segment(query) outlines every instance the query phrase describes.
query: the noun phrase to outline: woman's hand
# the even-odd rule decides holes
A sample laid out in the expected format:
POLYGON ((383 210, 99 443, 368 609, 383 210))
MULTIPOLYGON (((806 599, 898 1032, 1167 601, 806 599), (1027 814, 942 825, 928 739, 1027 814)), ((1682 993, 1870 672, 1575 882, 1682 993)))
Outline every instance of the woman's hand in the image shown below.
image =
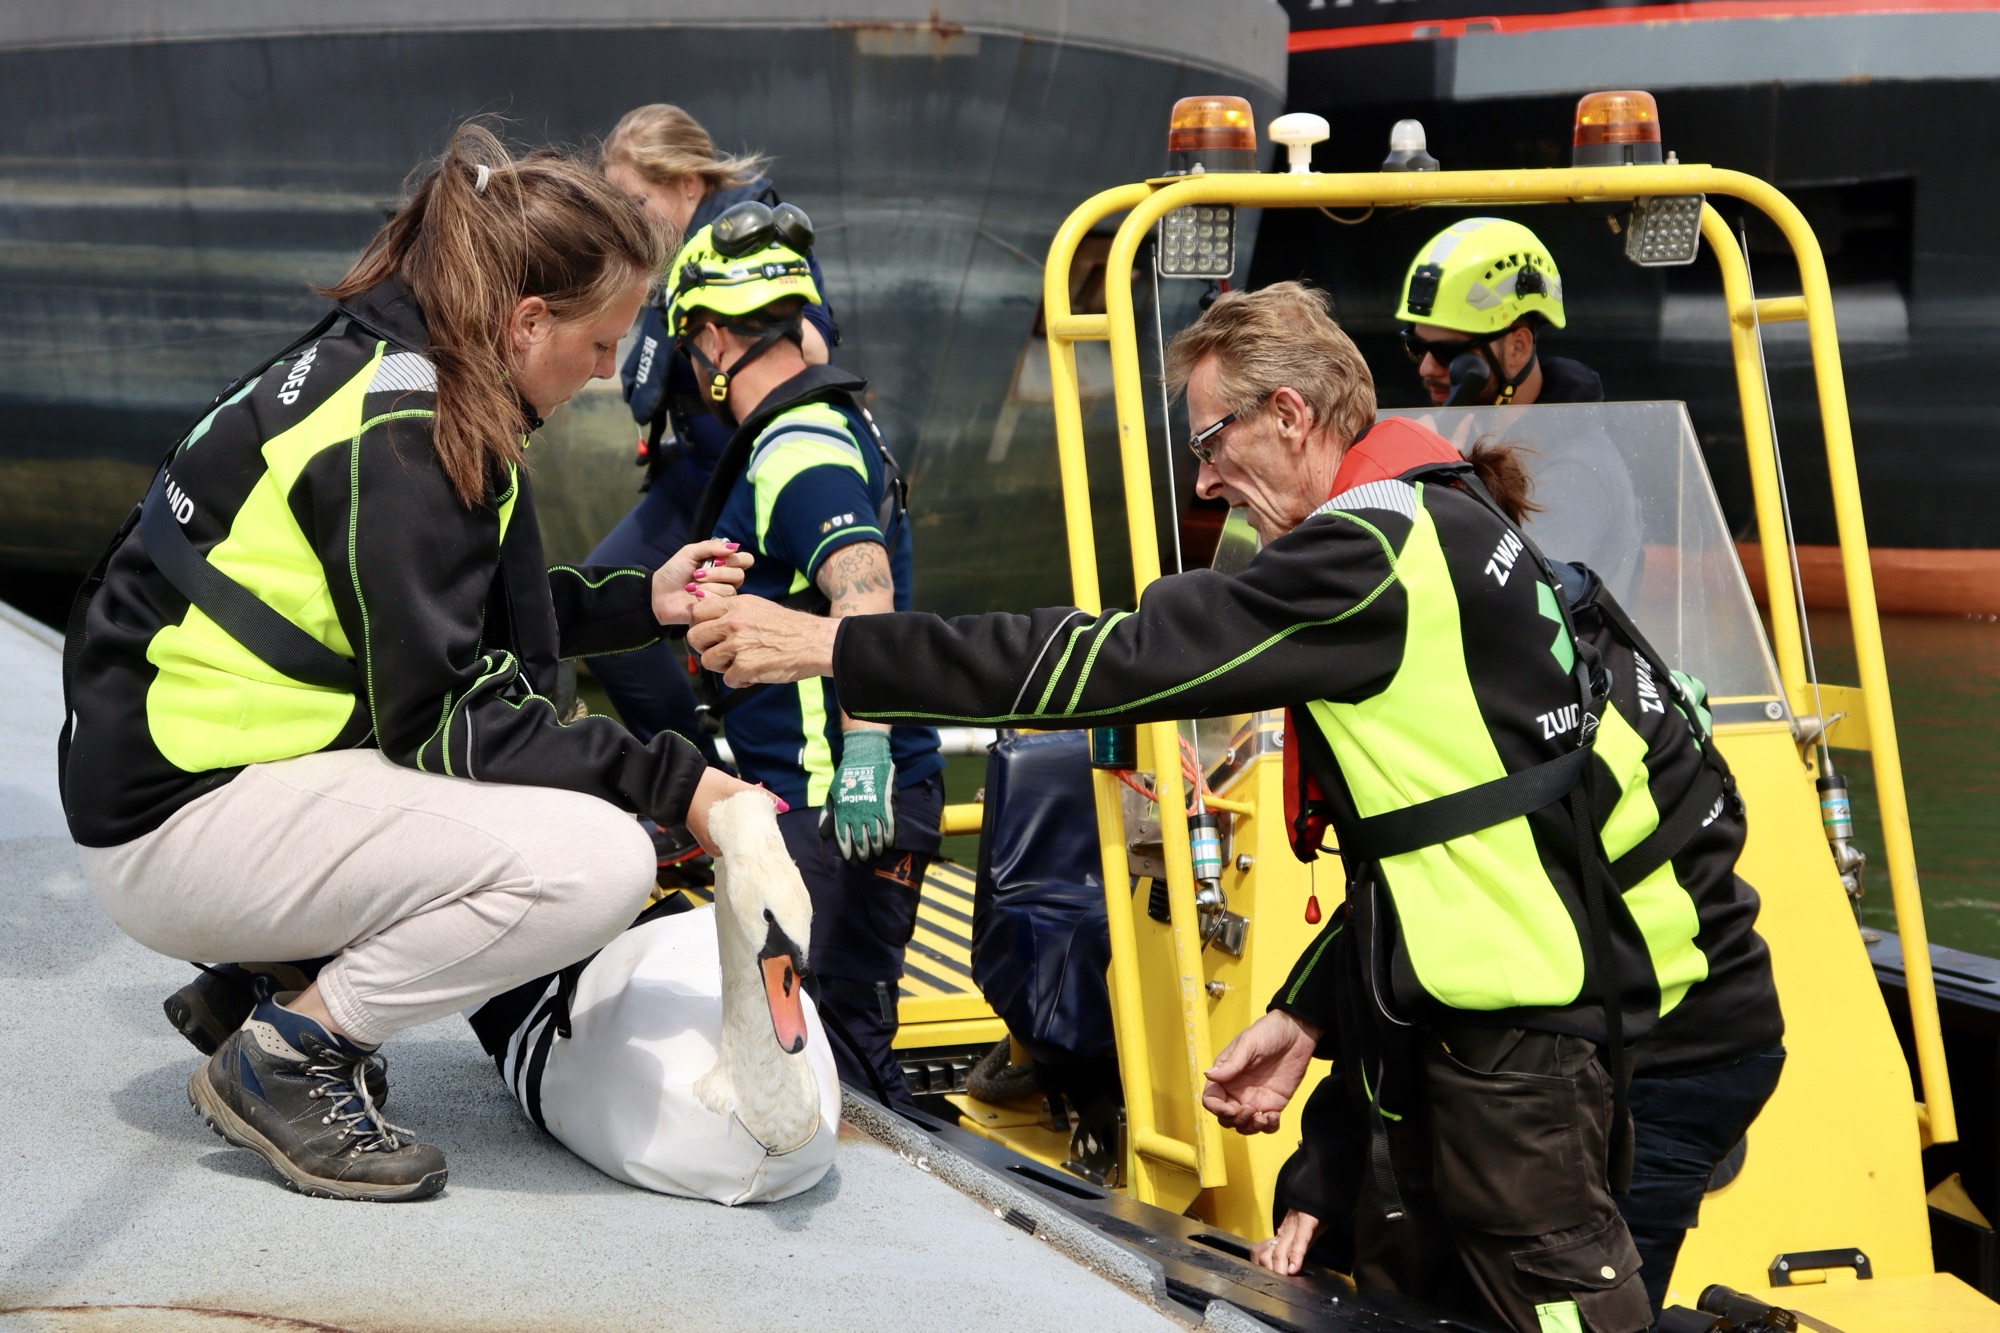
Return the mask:
POLYGON ((1271 1010, 1232 1040, 1205 1074, 1207 1080, 1201 1103, 1225 1126, 1245 1134, 1277 1132, 1283 1111, 1302 1080, 1320 1035, 1317 1029, 1283 1010, 1271 1010))
POLYGON ((1320 1219, 1296 1209, 1287 1212, 1274 1237, 1251 1245, 1251 1259, 1253 1263, 1280 1275, 1294 1275, 1300 1271, 1309 1248, 1316 1238, 1321 1226, 1320 1219))
POLYGON ((712 539, 684 546, 652 575, 651 597, 653 613, 661 625, 687 624, 692 618, 694 607, 708 596, 725 597, 735 594, 754 558, 749 553, 738 550, 736 543, 712 539))
POLYGON ((785 813, 790 808, 786 802, 762 788, 742 781, 712 766, 704 771, 689 806, 685 822, 689 831, 711 856, 721 854, 712 840, 709 825, 709 816, 716 803, 745 791, 759 791, 773 801, 779 813, 785 813))

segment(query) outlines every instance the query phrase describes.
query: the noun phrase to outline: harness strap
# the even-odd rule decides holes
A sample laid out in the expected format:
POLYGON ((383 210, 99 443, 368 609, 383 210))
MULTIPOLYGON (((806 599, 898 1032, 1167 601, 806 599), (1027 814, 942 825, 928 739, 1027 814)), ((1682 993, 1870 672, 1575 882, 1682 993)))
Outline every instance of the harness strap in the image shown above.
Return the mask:
POLYGON ((1610 865, 1611 875, 1621 892, 1629 890, 1671 860, 1703 827, 1709 813, 1728 790, 1723 779, 1713 769, 1704 767, 1701 773, 1650 835, 1610 865))
MULTIPOLYGON (((1605 1044, 1602 1056, 1613 1087, 1612 1123, 1607 1155, 1607 1181, 1614 1196, 1629 1191, 1633 1154, 1629 1107, 1630 1063, 1624 1041, 1624 986, 1611 933, 1610 904, 1605 885, 1613 876, 1601 841, 1588 783, 1579 780, 1568 793, 1584 901, 1585 915, 1598 972, 1598 987, 1605 1020, 1605 1044)), ((1596 654, 1577 630, 1566 595, 1554 598, 1565 630, 1576 650, 1575 674, 1582 697, 1584 715, 1579 752, 1590 753, 1609 690, 1596 654)), ((1469 463, 1445 471, 1457 473, 1465 490, 1517 535, 1542 576, 1553 588, 1562 586, 1548 559, 1532 539, 1509 519, 1469 463)))
POLYGON ((246 649, 279 673, 306 684, 358 694, 363 688, 354 662, 334 652, 216 567, 192 545, 175 516, 166 493, 167 471, 163 466, 142 505, 139 530, 153 563, 178 591, 246 649))
MULTIPOLYGON (((74 596, 66 623, 62 675, 65 715, 58 741, 59 795, 67 802, 66 773, 76 719, 74 685, 76 671, 86 644, 89 610, 107 575, 111 561, 133 531, 142 525, 145 502, 133 507, 74 596)), ((346 312, 337 306, 326 313, 310 330, 229 383, 182 431, 162 462, 153 489, 158 490, 168 464, 197 425, 274 365, 325 334, 346 312)), ((170 517, 170 523, 183 542, 187 540, 170 517)), ((336 661, 345 661, 325 649, 336 661)), ((154 544, 148 537, 149 551, 154 544)))
POLYGON ((1387 1133, 1386 1119, 1381 1107, 1382 1086, 1386 1076, 1386 1067, 1378 1069, 1378 1075, 1369 1091, 1370 1126, 1369 1137, 1370 1170, 1384 1221, 1399 1221, 1405 1216, 1406 1210, 1396 1178, 1387 1133))
POLYGON ((1360 818, 1353 830, 1340 832, 1341 848, 1365 860, 1380 860, 1468 835, 1555 804, 1579 784, 1591 752, 1588 747, 1571 750, 1551 760, 1456 793, 1397 810, 1360 818))

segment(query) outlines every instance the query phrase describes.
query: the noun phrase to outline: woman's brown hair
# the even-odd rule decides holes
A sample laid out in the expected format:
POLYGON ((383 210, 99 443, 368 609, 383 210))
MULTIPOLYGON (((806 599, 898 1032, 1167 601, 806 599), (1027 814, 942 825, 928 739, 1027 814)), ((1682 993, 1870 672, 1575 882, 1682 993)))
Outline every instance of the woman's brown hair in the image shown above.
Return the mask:
POLYGON ((516 160, 489 129, 471 122, 455 131, 444 153, 343 277, 320 292, 336 301, 352 298, 393 277, 406 282, 424 315, 429 341, 424 353, 436 368, 438 386, 433 441, 442 465, 462 501, 470 507, 483 499, 490 467, 520 462, 524 406, 509 380, 508 321, 520 300, 540 296, 558 322, 601 315, 637 282, 655 277, 669 261, 664 241, 633 201, 584 163, 553 150, 538 150, 516 160))
POLYGON ((764 174, 770 159, 759 153, 736 156, 720 155, 709 133, 685 110, 670 104, 658 103, 642 106, 627 113, 616 126, 600 151, 603 166, 624 162, 654 185, 665 185, 679 177, 693 175, 702 179, 705 194, 747 184, 764 174))
POLYGON ((1518 526, 1526 524, 1530 515, 1544 508, 1532 501, 1533 481, 1522 458, 1528 450, 1517 444, 1480 439, 1476 441, 1467 456, 1480 482, 1511 522, 1518 526))

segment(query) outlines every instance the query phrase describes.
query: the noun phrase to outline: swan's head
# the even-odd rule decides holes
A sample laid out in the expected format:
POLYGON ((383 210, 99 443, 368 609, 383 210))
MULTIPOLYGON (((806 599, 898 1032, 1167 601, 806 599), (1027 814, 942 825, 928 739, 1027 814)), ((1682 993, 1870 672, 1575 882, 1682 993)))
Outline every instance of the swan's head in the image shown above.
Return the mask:
POLYGON ((755 955, 779 1046, 789 1054, 803 1051, 808 1037, 801 996, 812 923, 811 901, 801 877, 786 848, 776 822, 775 806, 764 792, 744 792, 717 803, 710 816, 710 833, 721 856, 718 871, 719 930, 736 932, 741 954, 755 955))
POLYGON ((803 977, 805 972, 804 949, 778 924, 772 911, 765 909, 766 939, 758 955, 776 1038, 781 1048, 792 1055, 803 1051, 807 1041, 807 1031, 801 999, 803 977))

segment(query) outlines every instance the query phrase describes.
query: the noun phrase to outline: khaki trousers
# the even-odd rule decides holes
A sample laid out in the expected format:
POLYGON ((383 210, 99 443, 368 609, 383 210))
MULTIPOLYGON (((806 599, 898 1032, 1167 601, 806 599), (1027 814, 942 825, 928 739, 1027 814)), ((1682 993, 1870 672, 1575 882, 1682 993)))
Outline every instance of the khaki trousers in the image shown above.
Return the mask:
POLYGON ((86 879, 112 921, 139 943, 171 957, 207 963, 298 960, 335 955, 319 974, 320 992, 337 1025, 360 1043, 378 1043, 394 1032, 463 1009, 592 954, 630 924, 653 888, 655 851, 636 818, 595 797, 551 788, 484 783, 403 769, 372 749, 322 753, 248 767, 232 781, 183 807, 156 831, 114 848, 79 848, 86 879))

